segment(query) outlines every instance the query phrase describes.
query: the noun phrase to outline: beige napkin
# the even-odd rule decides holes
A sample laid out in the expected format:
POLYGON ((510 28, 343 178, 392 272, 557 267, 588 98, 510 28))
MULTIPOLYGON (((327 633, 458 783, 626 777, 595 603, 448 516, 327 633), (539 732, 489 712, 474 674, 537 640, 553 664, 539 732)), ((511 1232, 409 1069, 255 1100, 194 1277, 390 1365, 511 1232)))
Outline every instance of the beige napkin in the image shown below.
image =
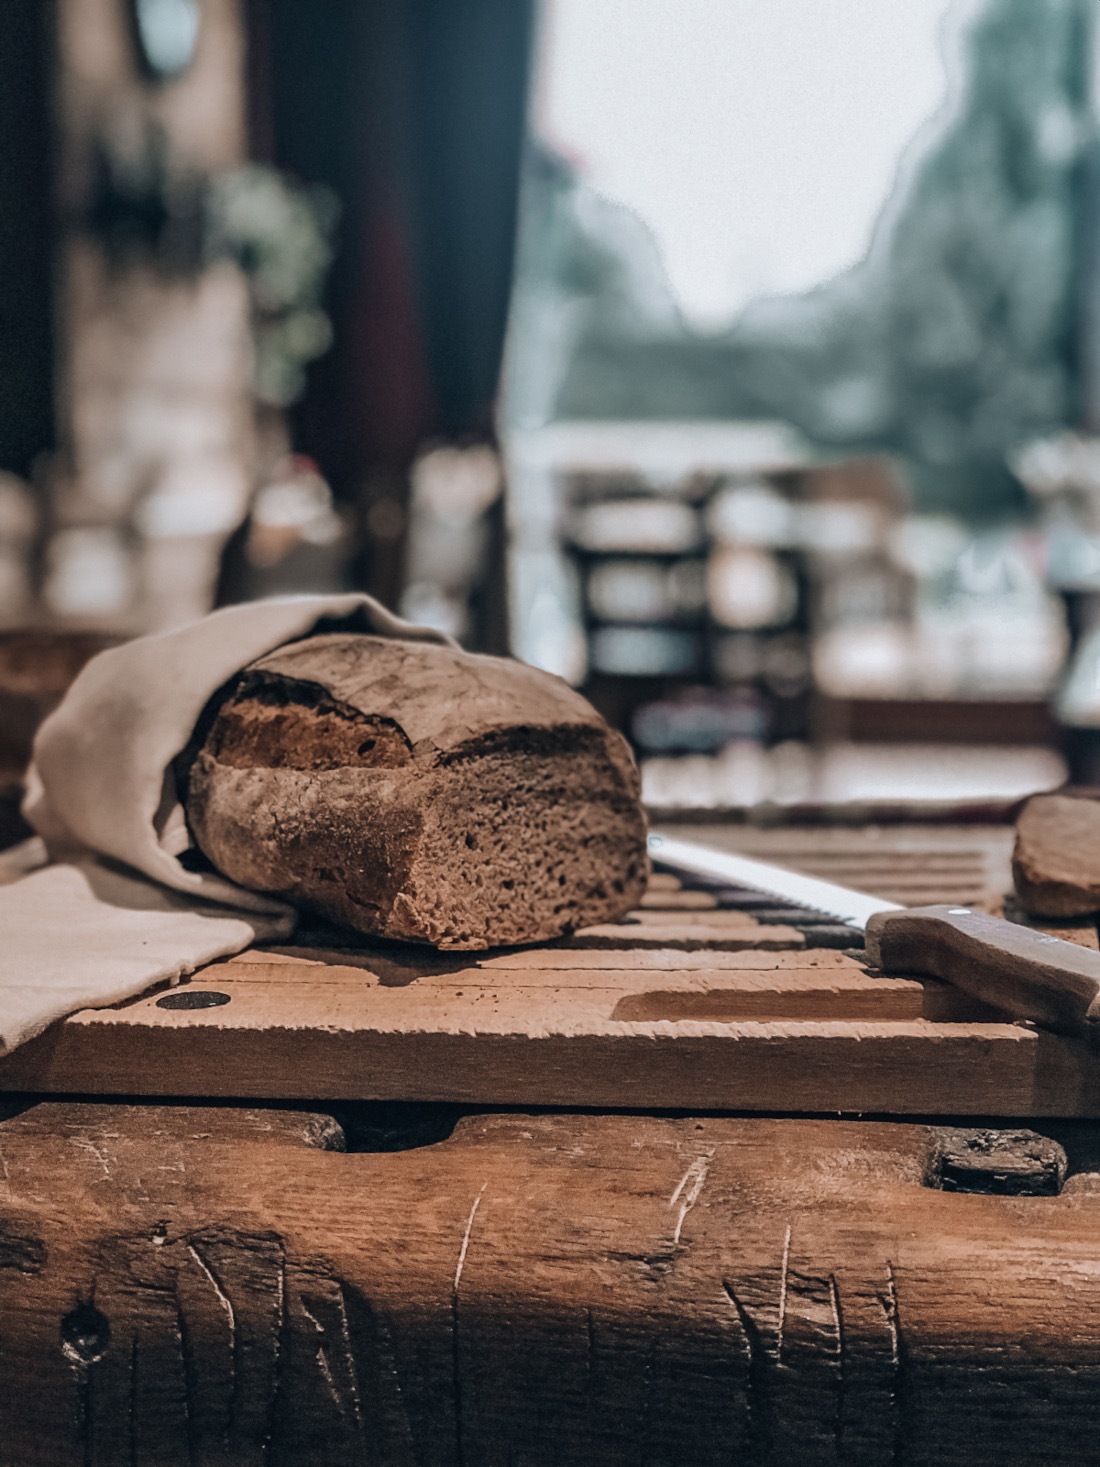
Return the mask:
POLYGON ((367 595, 283 598, 229 607, 181 629, 139 639, 105 651, 88 663, 37 735, 23 813, 41 837, 0 858, 0 1045, 8 1050, 75 1009, 111 1005, 164 981, 173 982, 213 959, 239 951, 254 941, 286 937, 295 923, 292 908, 212 874, 189 871, 178 860, 191 843, 170 768, 211 695, 240 669, 280 645, 310 635, 319 622, 387 636, 451 643, 444 634, 403 622, 367 595))

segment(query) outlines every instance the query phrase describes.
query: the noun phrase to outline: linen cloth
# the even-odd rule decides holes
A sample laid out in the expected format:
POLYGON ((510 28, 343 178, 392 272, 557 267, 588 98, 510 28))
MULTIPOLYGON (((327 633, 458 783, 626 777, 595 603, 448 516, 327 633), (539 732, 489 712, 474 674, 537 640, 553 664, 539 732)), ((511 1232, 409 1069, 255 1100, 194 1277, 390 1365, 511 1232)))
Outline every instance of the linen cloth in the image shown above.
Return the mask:
POLYGON ((0 858, 0 1048, 10 1050, 64 1015, 81 1008, 112 1005, 160 983, 175 981, 215 958, 238 952, 253 942, 287 937, 296 921, 293 908, 208 872, 187 870, 179 859, 192 845, 171 769, 210 697, 239 670, 275 648, 310 635, 322 626, 455 645, 445 634, 405 622, 364 594, 332 597, 287 597, 229 607, 176 630, 137 639, 101 653, 87 664, 36 736, 23 813, 40 836, 0 858))

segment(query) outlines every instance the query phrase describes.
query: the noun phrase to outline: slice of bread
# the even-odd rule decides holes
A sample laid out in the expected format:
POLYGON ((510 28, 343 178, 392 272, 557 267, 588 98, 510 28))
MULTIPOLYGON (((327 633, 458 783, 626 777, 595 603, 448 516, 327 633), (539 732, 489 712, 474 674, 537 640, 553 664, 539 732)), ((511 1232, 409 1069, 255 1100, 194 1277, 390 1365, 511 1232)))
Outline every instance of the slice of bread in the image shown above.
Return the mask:
POLYGON ((585 925, 616 920, 641 900, 648 867, 637 771, 624 739, 562 680, 512 660, 476 655, 434 644, 332 632, 285 646, 248 667, 207 709, 180 764, 188 820, 197 846, 217 869, 243 886, 284 896, 296 905, 369 934, 462 950, 543 941, 585 925))
POLYGON ((1100 800, 1053 794, 1040 794, 1029 799, 1018 816, 1012 863, 1014 886, 1021 904, 1033 915, 1060 918, 1089 915, 1100 910, 1100 800))

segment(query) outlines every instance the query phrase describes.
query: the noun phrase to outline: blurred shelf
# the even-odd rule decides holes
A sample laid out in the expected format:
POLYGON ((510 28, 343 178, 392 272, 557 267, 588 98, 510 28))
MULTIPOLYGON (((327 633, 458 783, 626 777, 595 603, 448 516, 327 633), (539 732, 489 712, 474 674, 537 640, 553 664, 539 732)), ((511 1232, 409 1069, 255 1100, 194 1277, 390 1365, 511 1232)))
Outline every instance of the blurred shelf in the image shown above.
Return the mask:
POLYGON ((815 734, 822 743, 843 740, 852 742, 1022 745, 1060 748, 1063 734, 1046 701, 1035 699, 976 699, 858 698, 844 699, 818 695, 815 710, 815 734))

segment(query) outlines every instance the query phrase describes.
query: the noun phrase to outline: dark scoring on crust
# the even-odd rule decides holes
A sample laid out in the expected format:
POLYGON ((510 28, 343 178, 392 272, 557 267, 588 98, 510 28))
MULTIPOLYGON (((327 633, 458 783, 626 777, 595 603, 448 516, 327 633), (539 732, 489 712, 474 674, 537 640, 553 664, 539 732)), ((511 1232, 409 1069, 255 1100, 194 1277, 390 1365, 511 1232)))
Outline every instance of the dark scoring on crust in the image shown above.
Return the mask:
POLYGON ((246 676, 230 699, 223 703, 205 741, 205 751, 220 763, 234 767, 282 768, 315 771, 345 767, 401 767, 412 759, 412 748, 406 735, 393 718, 369 715, 331 697, 317 684, 275 679, 261 673, 246 676))

